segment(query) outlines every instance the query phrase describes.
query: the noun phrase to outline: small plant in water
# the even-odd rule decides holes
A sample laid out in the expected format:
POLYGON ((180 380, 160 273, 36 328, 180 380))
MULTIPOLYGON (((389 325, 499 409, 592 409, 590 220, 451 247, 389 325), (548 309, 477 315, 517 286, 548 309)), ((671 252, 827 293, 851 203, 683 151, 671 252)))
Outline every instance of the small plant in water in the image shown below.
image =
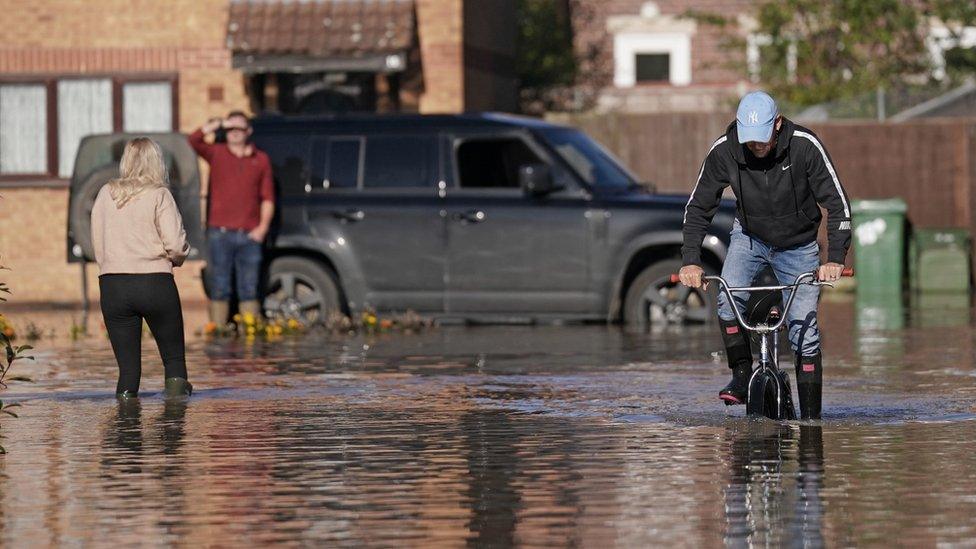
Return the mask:
POLYGON ((335 333, 354 333, 360 331, 371 333, 394 331, 409 333, 429 328, 434 324, 431 320, 422 316, 411 310, 401 314, 395 314, 389 317, 380 317, 373 309, 368 309, 359 315, 358 321, 340 313, 333 313, 324 324, 325 330, 335 333))
MULTIPOLYGON (((0 359, 0 390, 5 389, 8 381, 33 381, 25 376, 9 376, 10 370, 16 360, 25 359, 33 360, 32 356, 24 356, 23 353, 32 349, 30 345, 13 346, 13 340, 17 337, 12 328, 0 314, 0 351, 3 355, 0 359)), ((12 403, 8 404, 0 400, 0 414, 5 414, 15 418, 19 416, 10 409, 20 407, 19 403, 12 403)), ((5 283, 0 282, 0 293, 5 294, 11 294, 9 289, 5 283)), ((0 455, 7 452, 0 444, 0 455)), ((0 302, 5 302, 6 298, 0 295, 0 302)), ((0 440, 4 436, 0 434, 0 440)), ((5 269, 1 265, 0 269, 5 269)))
MULTIPOLYGON (((29 321, 25 327, 24 333, 25 339, 29 342, 34 342, 42 339, 45 335, 44 329, 36 325, 33 321, 29 321)), ((53 332, 51 335, 53 336, 53 332)))
POLYGON ((88 337, 88 331, 86 323, 79 323, 73 320, 69 329, 69 334, 72 341, 76 341, 88 337))
POLYGON ((248 340, 253 340, 258 337, 263 337, 270 341, 279 339, 283 336, 302 334, 305 330, 305 326, 296 319, 265 319, 249 313, 234 314, 233 321, 222 327, 212 322, 207 323, 202 330, 202 335, 213 337, 242 337, 248 340))

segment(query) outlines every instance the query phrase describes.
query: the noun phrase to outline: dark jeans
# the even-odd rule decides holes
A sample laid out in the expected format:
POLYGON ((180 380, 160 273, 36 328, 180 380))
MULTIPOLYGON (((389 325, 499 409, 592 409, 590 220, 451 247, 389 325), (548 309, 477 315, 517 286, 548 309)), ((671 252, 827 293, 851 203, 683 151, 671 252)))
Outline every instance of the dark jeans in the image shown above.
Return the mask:
POLYGON ((106 274, 99 277, 102 313, 120 373, 116 391, 138 391, 141 377, 141 341, 143 321, 145 319, 156 341, 163 362, 166 378, 174 377, 187 378, 185 359, 184 329, 180 299, 173 275, 168 273, 149 273, 145 274, 106 274))
POLYGON ((238 301, 252 301, 258 298, 259 277, 262 258, 262 244, 251 239, 245 231, 207 228, 207 239, 209 253, 207 271, 209 277, 211 300, 226 301, 231 298, 235 279, 238 301))

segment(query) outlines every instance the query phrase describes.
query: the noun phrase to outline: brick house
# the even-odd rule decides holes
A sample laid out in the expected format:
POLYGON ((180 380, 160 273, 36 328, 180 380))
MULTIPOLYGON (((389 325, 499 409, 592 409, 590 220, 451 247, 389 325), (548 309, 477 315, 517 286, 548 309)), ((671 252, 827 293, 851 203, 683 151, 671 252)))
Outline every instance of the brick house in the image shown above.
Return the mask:
MULTIPOLYGON (((0 157, 0 254, 6 267, 3 278, 15 291, 12 303, 73 303, 81 300, 80 268, 66 262, 67 185, 79 139, 86 134, 119 131, 190 131, 209 118, 235 109, 295 112, 341 110, 447 112, 515 109, 513 0, 313 0, 302 2, 279 0, 0 0, 0 157)), ((178 270, 178 281, 186 300, 202 299, 198 264, 178 270)), ((95 270, 89 265, 89 280, 94 281, 95 270)))
POLYGON ((755 40, 744 34, 740 37, 744 45, 730 45, 728 31, 689 15, 693 13, 720 15, 750 28, 749 14, 756 4, 753 0, 570 0, 570 10, 574 34, 574 44, 580 64, 580 74, 585 75, 579 86, 600 111, 665 112, 689 112, 728 111, 729 103, 750 86, 748 63, 757 53, 755 40))

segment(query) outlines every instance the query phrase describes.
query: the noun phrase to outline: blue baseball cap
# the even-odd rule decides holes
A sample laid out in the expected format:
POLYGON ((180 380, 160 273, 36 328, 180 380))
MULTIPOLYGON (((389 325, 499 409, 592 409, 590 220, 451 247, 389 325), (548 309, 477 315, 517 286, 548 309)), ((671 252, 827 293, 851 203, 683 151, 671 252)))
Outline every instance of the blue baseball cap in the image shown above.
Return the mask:
POLYGON ((768 142, 771 138, 778 110, 776 103, 770 95, 761 91, 755 91, 747 94, 742 98, 737 109, 736 122, 738 139, 739 143, 754 142, 768 142))

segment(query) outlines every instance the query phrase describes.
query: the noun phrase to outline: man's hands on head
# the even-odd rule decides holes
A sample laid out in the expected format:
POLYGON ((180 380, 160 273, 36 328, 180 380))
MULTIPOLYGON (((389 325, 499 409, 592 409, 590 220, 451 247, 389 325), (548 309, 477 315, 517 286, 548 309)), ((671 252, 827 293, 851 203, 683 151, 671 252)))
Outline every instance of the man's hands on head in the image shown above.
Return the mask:
POLYGON ((200 128, 206 134, 210 134, 214 133, 218 129, 222 127, 224 121, 220 118, 212 118, 200 128))
POLYGON ((679 279, 683 285, 693 288, 707 288, 707 282, 703 282, 702 277, 704 274, 704 270, 699 265, 684 265, 679 272, 679 279))
POLYGON ((829 262, 820 266, 817 273, 819 281, 837 281, 842 275, 844 268, 843 264, 829 262))

